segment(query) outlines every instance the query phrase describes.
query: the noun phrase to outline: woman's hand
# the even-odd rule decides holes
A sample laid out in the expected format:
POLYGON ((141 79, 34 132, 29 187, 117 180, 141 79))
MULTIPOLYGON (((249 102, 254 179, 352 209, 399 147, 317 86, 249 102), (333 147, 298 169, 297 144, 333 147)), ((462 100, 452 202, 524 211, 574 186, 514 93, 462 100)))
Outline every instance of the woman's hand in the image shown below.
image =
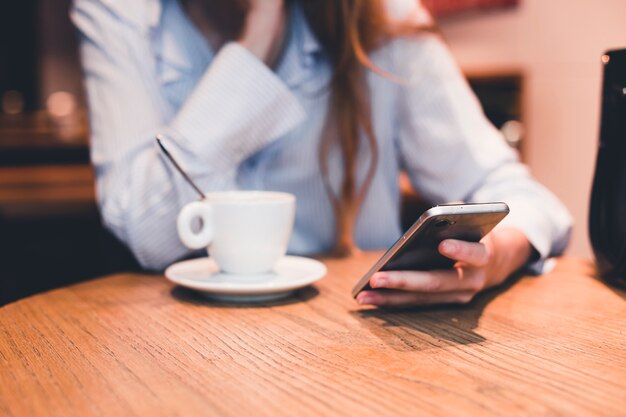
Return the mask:
POLYGON ((495 229, 479 243, 473 243, 449 239, 440 243, 439 250, 441 254, 457 261, 454 269, 422 272, 418 271, 385 271, 374 274, 370 281, 371 290, 361 292, 357 297, 359 304, 369 304, 381 306, 407 306, 452 303, 469 303, 476 294, 485 289, 502 283, 508 276, 523 265, 530 257, 531 247, 525 235, 517 229, 504 227, 495 229), (385 289, 385 291, 375 291, 378 289, 385 289))
POLYGON ((269 66, 273 67, 281 52, 285 35, 286 21, 286 13, 284 0, 252 0, 250 3, 250 9, 246 17, 244 30, 239 42, 269 66))

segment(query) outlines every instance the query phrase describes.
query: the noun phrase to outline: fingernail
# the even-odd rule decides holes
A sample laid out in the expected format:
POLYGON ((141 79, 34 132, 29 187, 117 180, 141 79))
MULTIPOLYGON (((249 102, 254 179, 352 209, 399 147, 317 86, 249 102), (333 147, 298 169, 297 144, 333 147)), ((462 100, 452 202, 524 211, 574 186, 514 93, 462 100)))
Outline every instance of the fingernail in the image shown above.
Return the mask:
POLYGON ((374 294, 364 292, 358 295, 357 298, 357 302, 361 305, 363 305, 376 304, 378 297, 374 294))
POLYGON ((371 297, 366 295, 359 295, 357 298, 357 300, 358 304, 363 305, 370 304, 371 300, 371 297))
POLYGON ((442 248, 445 252, 449 253, 453 253, 457 251, 458 247, 458 246, 455 242, 451 241, 444 241, 442 244, 442 248))
POLYGON ((388 277, 384 275, 380 274, 376 274, 373 278, 371 285, 373 288, 377 288, 386 287, 389 283, 388 277))

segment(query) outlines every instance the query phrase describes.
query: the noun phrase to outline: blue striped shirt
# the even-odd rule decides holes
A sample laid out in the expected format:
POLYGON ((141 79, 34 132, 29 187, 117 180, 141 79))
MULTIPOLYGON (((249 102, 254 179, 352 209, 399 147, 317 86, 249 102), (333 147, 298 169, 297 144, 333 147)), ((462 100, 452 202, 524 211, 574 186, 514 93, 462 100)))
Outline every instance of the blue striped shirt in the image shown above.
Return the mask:
MULTIPOLYGON (((177 0, 75 0, 71 15, 81 35, 81 50, 90 110, 92 160, 96 170, 98 200, 105 224, 130 247, 142 265, 156 270, 192 253, 177 238, 175 219, 182 206, 198 198, 159 151, 153 139, 158 132, 166 135, 168 148, 204 190, 259 189, 291 192, 297 196, 296 221, 288 252, 305 255, 325 252, 334 246, 334 214, 319 171, 318 155, 329 99, 330 65, 297 6, 292 8, 289 42, 274 72, 243 47, 234 41, 215 52, 193 25, 177 0)), ((534 180, 483 113, 478 102, 443 42, 433 34, 394 39, 370 55, 374 64, 404 80, 402 84, 369 71, 367 75, 372 118, 380 158, 373 182, 356 222, 355 240, 362 249, 385 249, 401 235, 398 174, 405 169, 414 187, 434 204, 452 201, 506 201, 512 210, 504 223, 521 229, 543 258, 564 251, 572 220, 556 197, 534 180)), ((341 158, 337 152, 328 159, 331 185, 338 190, 342 175, 341 158)), ((417 5, 411 0, 388 0, 391 9, 408 12, 417 5)), ((368 149, 360 149, 358 178, 364 178, 370 156, 368 149)))

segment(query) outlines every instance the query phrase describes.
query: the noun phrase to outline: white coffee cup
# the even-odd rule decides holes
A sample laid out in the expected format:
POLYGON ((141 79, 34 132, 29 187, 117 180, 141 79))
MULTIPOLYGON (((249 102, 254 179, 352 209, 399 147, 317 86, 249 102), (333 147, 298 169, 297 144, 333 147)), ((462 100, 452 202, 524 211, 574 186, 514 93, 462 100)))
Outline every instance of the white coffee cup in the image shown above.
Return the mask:
POLYGON ((177 221, 177 228, 181 240, 188 248, 195 249, 206 247, 209 255, 218 265, 223 272, 234 274, 262 274, 272 271, 275 264, 286 252, 295 217, 295 196, 288 193, 264 191, 227 191, 207 193, 205 200, 189 203, 180 211, 177 221), (198 231, 194 230, 198 219, 202 220, 198 231))

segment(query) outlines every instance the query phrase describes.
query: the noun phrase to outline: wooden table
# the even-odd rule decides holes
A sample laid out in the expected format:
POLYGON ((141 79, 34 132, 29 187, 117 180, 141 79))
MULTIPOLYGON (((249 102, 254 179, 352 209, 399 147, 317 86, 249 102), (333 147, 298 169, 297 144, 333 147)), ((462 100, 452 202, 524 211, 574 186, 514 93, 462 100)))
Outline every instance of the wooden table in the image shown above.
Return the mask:
POLYGON ((348 260, 328 260, 329 275, 316 286, 300 291, 296 297, 280 303, 257 305, 233 305, 213 303, 193 293, 173 286, 161 276, 119 274, 25 299, 0 309, 0 416, 162 416, 288 416, 495 415, 502 416, 523 415, 626 416, 626 295, 593 278, 592 264, 572 259, 560 260, 554 272, 541 277, 520 277, 503 288, 481 295, 469 306, 390 311, 359 307, 350 297, 349 290, 358 277, 375 259, 378 254, 364 254, 348 260))

